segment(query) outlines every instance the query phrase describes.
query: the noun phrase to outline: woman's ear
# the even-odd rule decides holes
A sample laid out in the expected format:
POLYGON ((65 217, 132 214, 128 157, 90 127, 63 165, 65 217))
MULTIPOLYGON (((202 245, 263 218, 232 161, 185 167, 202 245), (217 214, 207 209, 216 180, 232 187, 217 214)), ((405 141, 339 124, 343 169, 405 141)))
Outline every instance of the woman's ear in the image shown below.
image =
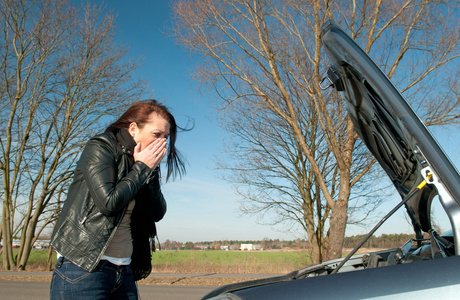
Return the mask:
POLYGON ((128 128, 129 135, 130 134, 134 139, 139 129, 138 128, 137 124, 135 122, 131 122, 128 128))

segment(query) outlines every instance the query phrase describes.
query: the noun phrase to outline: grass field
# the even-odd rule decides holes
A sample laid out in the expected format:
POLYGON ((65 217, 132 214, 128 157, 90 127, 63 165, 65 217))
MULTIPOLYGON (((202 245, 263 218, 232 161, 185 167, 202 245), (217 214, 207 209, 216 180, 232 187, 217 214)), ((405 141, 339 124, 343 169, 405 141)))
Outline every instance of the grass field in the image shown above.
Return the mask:
MULTIPOLYGON (((270 274, 285 273, 305 267, 311 264, 307 252, 285 252, 279 251, 275 252, 263 251, 207 251, 187 250, 173 251, 166 250, 153 253, 152 260, 153 272, 160 273, 237 273, 241 274, 250 273, 259 273, 270 274)), ((33 250, 29 259, 27 270, 43 271, 48 269, 47 259, 48 251, 42 250, 33 250)), ((53 259, 53 267, 56 260, 55 253, 53 259)), ((2 260, 0 255, 0 269, 2 260)))
POLYGON ((161 251, 153 253, 152 262, 154 272, 191 273, 237 273, 241 274, 246 273, 286 273, 309 265, 310 261, 306 252, 283 252, 249 251, 161 251))

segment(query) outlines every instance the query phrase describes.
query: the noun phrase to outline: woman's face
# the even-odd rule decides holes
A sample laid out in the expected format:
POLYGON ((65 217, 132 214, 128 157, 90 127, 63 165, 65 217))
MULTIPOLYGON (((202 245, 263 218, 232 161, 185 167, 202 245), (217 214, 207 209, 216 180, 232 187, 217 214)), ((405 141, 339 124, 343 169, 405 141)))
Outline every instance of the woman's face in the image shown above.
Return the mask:
POLYGON ((148 122, 140 129, 135 122, 131 123, 128 130, 133 137, 136 143, 140 143, 141 148, 140 151, 141 151, 155 140, 163 138, 167 139, 169 137, 170 129, 170 125, 168 121, 156 113, 154 112, 149 115, 148 122))

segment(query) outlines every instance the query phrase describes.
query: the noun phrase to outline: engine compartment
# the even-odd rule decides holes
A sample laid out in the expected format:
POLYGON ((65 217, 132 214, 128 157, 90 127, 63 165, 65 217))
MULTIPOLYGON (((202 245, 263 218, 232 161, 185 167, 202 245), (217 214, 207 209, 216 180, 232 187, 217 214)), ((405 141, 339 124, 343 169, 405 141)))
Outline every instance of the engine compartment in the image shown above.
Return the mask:
POLYGON ((422 239, 411 239, 399 248, 390 250, 367 254, 363 255, 362 260, 364 268, 372 268, 400 264, 416 262, 417 261, 433 259, 451 256, 455 255, 453 237, 451 232, 441 236, 434 231, 430 232, 430 238, 422 239))
POLYGON ((366 269, 382 267, 400 264, 404 264, 452 256, 455 256, 454 239, 451 231, 439 236, 435 231, 431 231, 428 238, 418 239, 411 239, 398 248, 363 254, 354 255, 337 270, 336 269, 343 263, 343 259, 340 259, 326 262, 297 271, 298 272, 295 276, 296 279, 310 277, 328 275, 332 273, 340 273, 366 269))

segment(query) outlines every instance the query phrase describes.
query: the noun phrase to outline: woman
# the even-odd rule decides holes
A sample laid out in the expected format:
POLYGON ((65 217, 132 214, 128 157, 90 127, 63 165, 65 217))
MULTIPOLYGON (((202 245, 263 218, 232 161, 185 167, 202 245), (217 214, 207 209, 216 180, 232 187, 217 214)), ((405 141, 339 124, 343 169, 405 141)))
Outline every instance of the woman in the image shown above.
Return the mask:
POLYGON ((52 235, 51 244, 59 255, 51 283, 51 299, 139 299, 135 281, 145 278, 151 273, 151 242, 156 234, 155 223, 162 219, 166 211, 166 203, 161 192, 159 180, 160 174, 159 164, 167 153, 167 180, 170 176, 182 175, 185 171, 184 165, 175 147, 177 128, 174 118, 165 106, 152 99, 135 103, 115 122, 108 127, 105 132, 90 139, 85 147, 77 164, 67 197, 52 235), (169 136, 169 152, 166 147, 169 136))

